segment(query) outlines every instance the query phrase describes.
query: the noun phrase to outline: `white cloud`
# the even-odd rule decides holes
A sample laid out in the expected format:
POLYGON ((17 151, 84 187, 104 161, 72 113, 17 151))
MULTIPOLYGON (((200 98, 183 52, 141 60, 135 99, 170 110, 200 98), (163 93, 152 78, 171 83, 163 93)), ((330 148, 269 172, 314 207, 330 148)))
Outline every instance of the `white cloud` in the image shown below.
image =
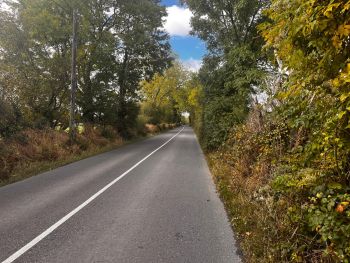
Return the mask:
POLYGON ((198 60, 191 58, 187 60, 183 60, 182 63, 185 68, 193 72, 198 72, 202 65, 202 60, 198 60))
POLYGON ((193 16, 192 12, 187 8, 184 8, 174 5, 170 7, 167 7, 167 11, 168 15, 165 22, 164 29, 172 36, 188 36, 191 29, 190 21, 192 16, 193 16))
POLYGON ((11 10, 9 6, 5 3, 4 3, 0 0, 0 10, 3 11, 10 11, 11 10))

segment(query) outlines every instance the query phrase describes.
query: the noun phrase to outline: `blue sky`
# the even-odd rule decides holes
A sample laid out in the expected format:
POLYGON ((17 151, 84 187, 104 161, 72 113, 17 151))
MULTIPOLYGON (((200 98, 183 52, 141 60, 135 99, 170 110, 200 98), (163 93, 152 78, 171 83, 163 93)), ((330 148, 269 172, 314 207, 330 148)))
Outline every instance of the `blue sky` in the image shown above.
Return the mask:
POLYGON ((173 51, 177 54, 182 63, 191 70, 195 71, 199 69, 201 62, 203 57, 206 52, 205 44, 201 40, 196 37, 188 35, 191 29, 190 24, 190 19, 192 14, 188 8, 184 6, 181 6, 177 0, 162 0, 162 4, 167 7, 168 16, 164 26, 166 31, 169 33, 171 38, 170 41, 173 51))
POLYGON ((178 5, 179 1, 177 0, 163 0, 162 3, 163 5, 167 6, 178 5))

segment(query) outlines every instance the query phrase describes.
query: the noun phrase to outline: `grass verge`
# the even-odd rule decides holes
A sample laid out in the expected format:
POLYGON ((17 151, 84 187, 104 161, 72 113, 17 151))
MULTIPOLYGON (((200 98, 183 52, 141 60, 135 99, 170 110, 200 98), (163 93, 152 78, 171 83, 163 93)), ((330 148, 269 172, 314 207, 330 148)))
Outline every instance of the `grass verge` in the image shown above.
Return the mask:
MULTIPOLYGON (((0 181, 0 187, 5 185, 14 183, 25 179, 39 174, 45 172, 52 170, 65 165, 91 157, 95 155, 110 151, 118 148, 126 144, 134 142, 134 141, 127 141, 121 144, 110 144, 106 146, 98 148, 98 147, 85 151, 78 155, 72 155, 66 156, 57 160, 49 161, 40 161, 21 164, 14 169, 11 175, 7 179, 0 181)), ((142 137, 145 139, 148 137, 142 137)))
POLYGON ((0 141, 0 164, 3 164, 0 168, 0 187, 23 180, 36 175, 92 156, 113 150, 125 145, 137 142, 159 134, 175 127, 174 125, 167 125, 159 129, 153 125, 148 125, 142 134, 136 136, 130 140, 124 140, 117 134, 110 130, 108 132, 91 127, 86 127, 84 133, 78 135, 76 143, 72 145, 68 144, 69 139, 67 133, 50 130, 27 130, 6 141, 0 141))

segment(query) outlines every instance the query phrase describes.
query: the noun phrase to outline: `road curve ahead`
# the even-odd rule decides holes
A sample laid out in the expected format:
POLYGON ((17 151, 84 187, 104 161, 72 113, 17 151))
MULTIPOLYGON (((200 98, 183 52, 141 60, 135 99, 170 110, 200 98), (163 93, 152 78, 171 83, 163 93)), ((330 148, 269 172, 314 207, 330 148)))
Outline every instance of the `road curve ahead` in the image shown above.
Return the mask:
POLYGON ((233 234, 228 222, 223 206, 216 193, 201 149, 191 128, 184 127, 102 154, 53 170, 17 183, 0 188, 0 262, 75 262, 138 262, 142 263, 173 262, 205 263, 240 262, 234 243, 233 234))

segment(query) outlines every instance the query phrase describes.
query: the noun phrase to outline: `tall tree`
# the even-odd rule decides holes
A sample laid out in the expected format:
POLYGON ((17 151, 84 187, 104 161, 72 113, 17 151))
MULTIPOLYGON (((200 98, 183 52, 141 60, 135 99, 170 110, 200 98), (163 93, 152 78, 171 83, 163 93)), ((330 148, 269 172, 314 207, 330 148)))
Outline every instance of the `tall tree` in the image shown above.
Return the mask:
POLYGON ((204 60, 204 63, 199 75, 204 88, 204 121, 203 125, 204 145, 208 148, 215 148, 223 142, 232 126, 243 121, 248 111, 250 100, 250 94, 254 92, 259 83, 263 74, 263 65, 265 60, 261 52, 263 42, 257 31, 257 26, 263 19, 261 12, 266 5, 266 1, 254 0, 244 0, 240 1, 232 0, 216 0, 212 1, 206 0, 187 0, 186 2, 194 14, 192 20, 193 34, 197 35, 206 42, 208 49, 208 54, 204 60))
POLYGON ((156 74, 151 80, 142 82, 142 88, 143 108, 144 114, 150 118, 150 122, 155 124, 162 123, 177 123, 181 121, 181 113, 187 111, 187 102, 188 92, 187 85, 190 75, 181 65, 180 63, 174 63, 174 65, 165 71, 164 74, 156 74))
POLYGON ((79 35, 77 56, 78 74, 78 91, 77 95, 78 111, 78 121, 106 124, 112 124, 126 135, 128 129, 135 121, 138 109, 137 105, 139 85, 140 81, 151 78, 154 73, 163 71, 169 64, 172 59, 167 34, 161 30, 163 18, 166 14, 165 9, 155 0, 130 1, 98 0, 69 0, 21 0, 19 1, 7 1, 10 10, 1 10, 0 27, 0 78, 6 77, 4 89, 11 92, 32 125, 38 127, 45 125, 66 127, 68 123, 70 75, 70 63, 72 40, 72 21, 71 16, 73 8, 79 9, 79 35), (13 74, 9 75, 9 69, 13 74))
POLYGON ((67 113, 70 78, 71 30, 71 11, 69 16, 65 6, 53 4, 52 2, 40 0, 29 1, 23 0, 18 2, 8 1, 11 11, 2 11, 0 31, 1 37, 0 44, 2 52, 1 60, 1 64, 12 68, 14 74, 10 77, 12 80, 8 87, 13 92, 16 97, 21 109, 26 109, 27 118, 36 126, 44 125, 48 124, 53 127, 61 123, 67 123, 67 113))
POLYGON ((165 32, 160 29, 162 25, 162 19, 166 14, 165 8, 158 5, 159 1, 145 0, 138 1, 135 0, 131 1, 120 1, 116 9, 120 12, 118 13, 115 29, 118 41, 117 51, 118 53, 116 66, 118 78, 117 81, 119 101, 117 110, 118 122, 118 129, 125 130, 126 126, 135 120, 135 116, 128 114, 134 112, 132 109, 136 106, 135 101, 138 92, 139 82, 144 79, 149 80, 155 72, 160 72, 170 64, 171 60, 169 43, 167 42, 168 36, 165 32))

